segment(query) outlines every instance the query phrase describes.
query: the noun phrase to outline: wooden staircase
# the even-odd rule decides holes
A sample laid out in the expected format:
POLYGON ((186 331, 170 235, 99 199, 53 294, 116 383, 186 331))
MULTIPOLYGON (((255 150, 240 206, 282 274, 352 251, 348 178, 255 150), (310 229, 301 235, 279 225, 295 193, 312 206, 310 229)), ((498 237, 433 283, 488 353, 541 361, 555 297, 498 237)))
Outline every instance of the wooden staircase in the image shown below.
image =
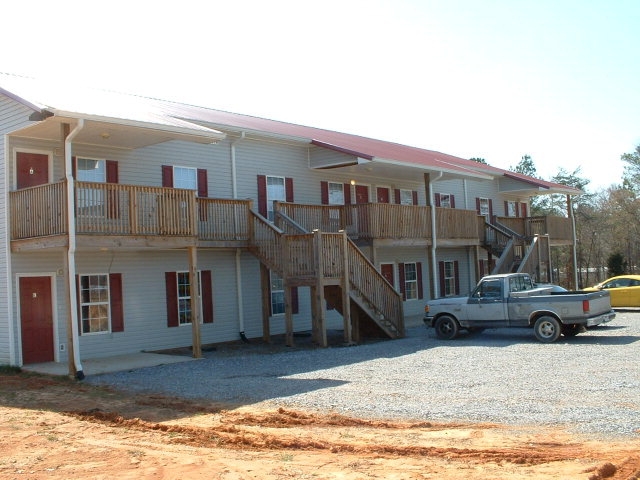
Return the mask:
POLYGON ((283 279, 285 286, 285 305, 286 313, 287 343, 293 343, 292 315, 286 299, 288 289, 299 286, 311 287, 312 321, 314 333, 318 335, 319 343, 326 347, 325 299, 343 315, 345 326, 345 342, 359 341, 361 336, 377 331, 391 338, 399 338, 405 335, 402 297, 348 237, 345 232, 331 233, 317 231, 307 232, 288 217, 280 217, 278 222, 283 228, 277 227, 255 212, 250 211, 250 236, 249 249, 265 267, 275 272, 283 279))
POLYGON ((550 265, 549 240, 548 235, 535 235, 528 239, 514 232, 504 225, 485 223, 485 239, 482 246, 490 253, 498 257, 491 274, 510 273, 519 273, 523 272, 530 273, 537 282, 549 282, 550 278, 549 263, 550 265))

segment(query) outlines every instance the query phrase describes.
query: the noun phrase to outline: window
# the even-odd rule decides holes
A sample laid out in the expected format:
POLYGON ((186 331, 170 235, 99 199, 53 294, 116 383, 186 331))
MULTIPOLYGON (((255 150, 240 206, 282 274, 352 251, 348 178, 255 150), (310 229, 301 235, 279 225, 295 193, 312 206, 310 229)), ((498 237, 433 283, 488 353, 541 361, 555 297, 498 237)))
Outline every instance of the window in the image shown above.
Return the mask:
POLYGON ((412 190, 400 189, 400 204, 403 205, 414 205, 414 198, 413 192, 412 190))
MULTIPOLYGON (((167 309, 167 327, 177 327, 181 325, 187 325, 192 323, 191 296, 192 295, 189 274, 188 272, 177 272, 165 272, 166 299, 167 309)), ((213 315, 212 274, 211 270, 198 271, 198 276, 200 288, 199 297, 201 310, 202 324, 213 323, 213 315)))
POLYGON ((451 261, 444 261, 444 296, 451 296, 457 294, 456 289, 456 273, 455 262, 451 261))
POLYGON ((197 173, 197 169, 193 168, 173 166, 173 187, 177 188, 194 190, 198 190, 197 173))
POLYGON ((506 204, 507 208, 506 215, 509 217, 517 217, 518 215, 516 202, 514 201, 507 201, 506 204))
POLYGON ((438 206, 445 208, 452 208, 451 195, 447 193, 441 193, 440 196, 440 205, 438 206))
MULTIPOLYGON (((97 216, 104 216, 104 190, 97 188, 77 188, 77 205, 78 213, 82 215, 97 216)), ((106 165, 105 160, 100 159, 76 158, 76 179, 83 182, 106 183, 106 165)))
POLYGON ((76 160, 76 178, 80 181, 106 183, 106 165, 105 160, 100 159, 78 158, 76 160))
MULTIPOLYGON (((184 325, 191 324, 192 320, 191 299, 191 287, 190 283, 189 272, 176 272, 177 284, 177 295, 178 321, 179 325, 184 325)), ((199 280, 199 284, 202 285, 201 272, 198 272, 199 280)))
POLYGON ((345 205, 344 190, 344 186, 342 183, 328 182, 328 203, 331 205, 345 205))
POLYGON ((418 298, 418 278, 417 263, 404 263, 404 281, 405 289, 404 287, 405 296, 406 300, 412 300, 418 298))
POLYGON ((109 283, 109 276, 105 274, 96 274, 92 275, 81 275, 79 278, 79 293, 80 321, 82 330, 81 334, 100 333, 104 333, 109 332, 110 304, 109 283))
POLYGON ((478 199, 479 209, 479 214, 485 216, 488 220, 490 216, 490 204, 489 199, 485 198, 480 198, 478 199))
POLYGON ((273 272, 270 272, 271 296, 271 311, 272 315, 278 315, 285 313, 284 284, 283 279, 273 272))
POLYGON ((267 219, 274 222, 274 201, 286 201, 285 177, 266 176, 267 184, 267 219))

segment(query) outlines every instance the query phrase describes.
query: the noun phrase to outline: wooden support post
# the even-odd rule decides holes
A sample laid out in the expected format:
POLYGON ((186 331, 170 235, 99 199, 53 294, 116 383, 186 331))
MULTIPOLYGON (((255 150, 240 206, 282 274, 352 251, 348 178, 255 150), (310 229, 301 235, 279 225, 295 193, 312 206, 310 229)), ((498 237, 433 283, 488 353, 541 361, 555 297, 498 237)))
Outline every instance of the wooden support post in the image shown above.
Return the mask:
POLYGON ((192 354, 194 358, 202 358, 201 341, 201 335, 200 328, 202 316, 201 311, 200 285, 198 273, 197 254, 197 247, 188 247, 189 261, 190 300, 191 306, 192 340, 192 354))
POLYGON ((270 289, 270 276, 268 268, 264 264, 260 263, 260 275, 262 298, 262 314, 263 336, 263 341, 266 343, 271 343, 270 330, 270 321, 269 323, 271 306, 270 289))
POLYGON ((317 304, 318 300, 316 292, 316 286, 311 286, 309 290, 310 290, 310 296, 312 323, 312 341, 316 344, 320 344, 319 327, 318 308, 319 308, 317 304))
POLYGON ((353 343, 351 318, 350 299, 350 271, 349 262, 348 239, 345 231, 342 231, 343 239, 342 243, 343 255, 343 265, 342 288, 343 319, 344 325, 344 341, 348 344, 353 343))
POLYGON ((293 325, 292 295, 292 287, 286 285, 284 289, 285 313, 286 344, 287 346, 292 347, 294 346, 293 325))
POLYGON ((324 289, 323 257, 322 234, 321 230, 314 230, 314 240, 316 271, 317 275, 316 280, 316 305, 318 322, 319 344, 322 347, 327 347, 326 317, 324 289))

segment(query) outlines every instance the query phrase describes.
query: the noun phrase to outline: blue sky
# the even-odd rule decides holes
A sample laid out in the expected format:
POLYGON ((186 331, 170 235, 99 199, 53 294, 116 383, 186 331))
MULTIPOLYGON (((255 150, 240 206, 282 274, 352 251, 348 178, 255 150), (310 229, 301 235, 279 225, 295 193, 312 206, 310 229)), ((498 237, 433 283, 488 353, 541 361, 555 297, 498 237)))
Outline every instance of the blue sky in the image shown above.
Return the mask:
POLYGON ((1 72, 90 84, 94 86, 363 135, 436 150, 466 158, 481 157, 499 168, 515 166, 523 155, 531 154, 540 176, 549 180, 561 167, 570 172, 580 167, 582 176, 591 180, 588 190, 597 191, 620 181, 623 169, 620 154, 633 151, 640 142, 640 0, 407 0, 239 1, 229 2, 184 0, 180 2, 135 1, 99 3, 73 0, 62 3, 41 0, 33 2, 11 2, 3 8, 1 72))

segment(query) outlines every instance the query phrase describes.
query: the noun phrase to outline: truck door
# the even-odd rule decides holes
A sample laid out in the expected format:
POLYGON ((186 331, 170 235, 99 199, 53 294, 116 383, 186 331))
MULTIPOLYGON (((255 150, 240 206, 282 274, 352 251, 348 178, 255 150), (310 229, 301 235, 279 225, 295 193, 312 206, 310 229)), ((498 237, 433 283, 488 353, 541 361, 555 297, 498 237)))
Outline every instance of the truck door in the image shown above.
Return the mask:
POLYGON ((469 300, 468 319, 472 324, 471 326, 482 323, 483 326, 497 326, 506 325, 505 307, 503 287, 503 281, 500 279, 490 279, 482 282, 476 287, 469 300))

